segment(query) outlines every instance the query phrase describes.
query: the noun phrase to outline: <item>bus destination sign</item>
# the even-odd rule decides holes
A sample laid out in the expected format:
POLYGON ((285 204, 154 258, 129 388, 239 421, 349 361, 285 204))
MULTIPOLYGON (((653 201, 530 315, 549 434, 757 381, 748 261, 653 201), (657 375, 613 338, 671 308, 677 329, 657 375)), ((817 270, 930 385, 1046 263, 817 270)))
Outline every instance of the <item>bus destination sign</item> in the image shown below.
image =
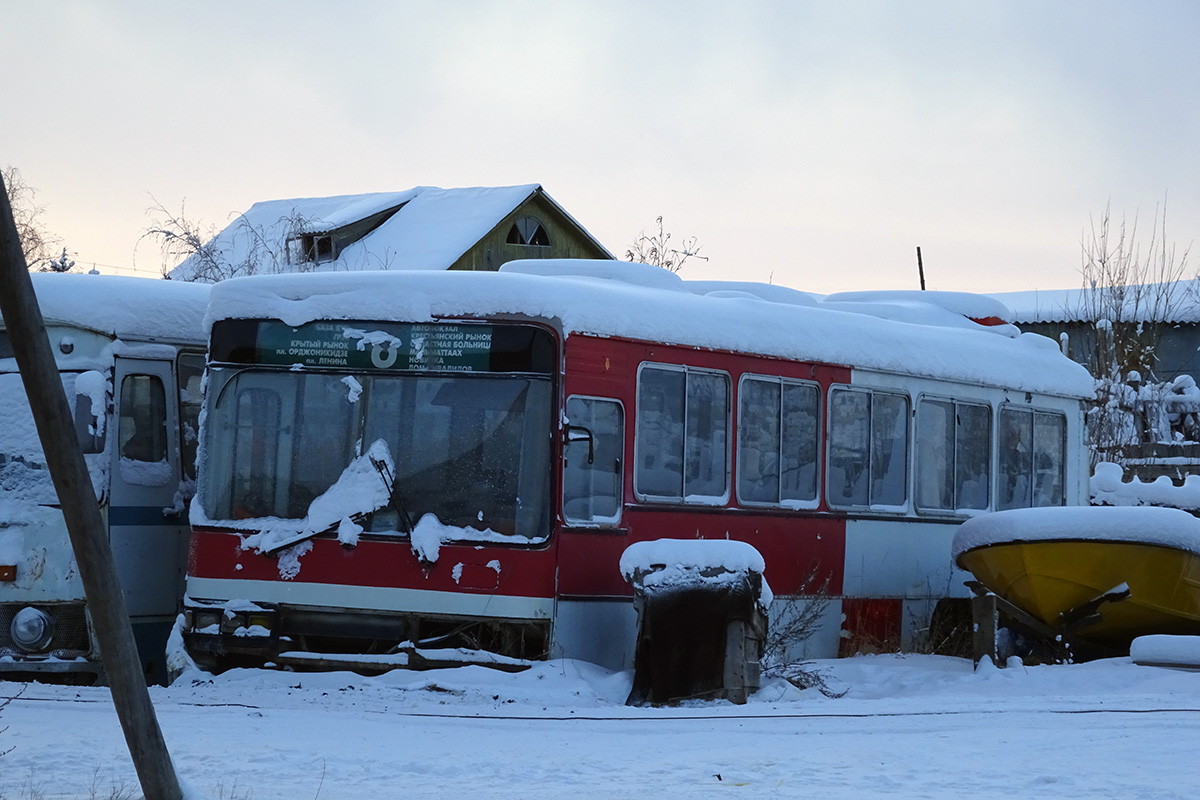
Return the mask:
POLYGON ((278 322, 264 321, 259 325, 256 350, 257 362, 267 364, 378 370, 483 371, 490 369, 494 329, 493 325, 438 323, 370 323, 312 322, 296 328, 278 322))

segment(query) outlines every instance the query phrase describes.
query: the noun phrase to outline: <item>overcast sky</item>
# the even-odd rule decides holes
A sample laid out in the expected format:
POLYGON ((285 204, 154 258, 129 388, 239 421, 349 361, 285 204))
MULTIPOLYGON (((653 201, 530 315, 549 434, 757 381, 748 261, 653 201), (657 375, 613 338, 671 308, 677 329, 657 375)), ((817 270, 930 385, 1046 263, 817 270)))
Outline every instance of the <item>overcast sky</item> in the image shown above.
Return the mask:
POLYGON ((1200 236, 1200 5, 1194 2, 711 2, 342 2, 13 3, 5 7, 0 65, 8 95, 0 127, 0 164, 17 166, 45 208, 44 221, 82 264, 158 270, 158 250, 138 240, 153 201, 219 227, 258 200, 396 190, 424 184, 446 187, 538 183, 618 256, 660 214, 676 240, 695 234, 709 260, 688 262, 683 277, 768 281, 818 292, 918 286, 914 247, 921 245, 929 289, 976 291, 1065 288, 1079 285, 1080 236, 1109 203, 1115 216, 1139 214, 1143 239, 1166 196, 1168 237, 1182 249, 1200 236))

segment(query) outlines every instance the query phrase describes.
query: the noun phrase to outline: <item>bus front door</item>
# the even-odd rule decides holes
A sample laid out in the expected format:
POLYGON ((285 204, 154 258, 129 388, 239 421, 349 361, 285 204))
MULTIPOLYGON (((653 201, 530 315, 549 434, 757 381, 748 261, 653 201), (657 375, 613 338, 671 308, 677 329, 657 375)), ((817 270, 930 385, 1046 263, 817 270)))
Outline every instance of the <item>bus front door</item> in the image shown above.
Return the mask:
POLYGON ((116 358, 114 379, 114 433, 108 513, 110 539, 144 669, 151 682, 166 681, 165 645, 182 596, 189 533, 181 493, 178 405, 174 364, 164 360, 116 358))

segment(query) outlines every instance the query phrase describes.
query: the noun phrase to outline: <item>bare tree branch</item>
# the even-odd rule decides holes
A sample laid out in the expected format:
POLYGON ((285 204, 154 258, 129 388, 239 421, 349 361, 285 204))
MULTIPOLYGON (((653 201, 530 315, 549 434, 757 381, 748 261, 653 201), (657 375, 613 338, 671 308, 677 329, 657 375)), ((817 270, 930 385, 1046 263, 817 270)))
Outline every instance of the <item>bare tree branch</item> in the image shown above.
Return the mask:
POLYGON ((41 218, 46 208, 36 202, 37 191, 26 182, 18 169, 11 165, 2 168, 3 181, 7 188, 18 236, 29 270, 34 271, 47 271, 56 249, 62 241, 46 229, 41 218))
POLYGON ((643 230, 626 251, 626 260, 644 263, 664 268, 677 274, 686 261, 691 258, 707 261, 708 257, 699 255, 700 247, 697 237, 693 236, 683 240, 681 248, 670 248, 669 243, 672 235, 664 231, 663 218, 660 214, 656 220, 658 230, 656 234, 649 235, 643 230))

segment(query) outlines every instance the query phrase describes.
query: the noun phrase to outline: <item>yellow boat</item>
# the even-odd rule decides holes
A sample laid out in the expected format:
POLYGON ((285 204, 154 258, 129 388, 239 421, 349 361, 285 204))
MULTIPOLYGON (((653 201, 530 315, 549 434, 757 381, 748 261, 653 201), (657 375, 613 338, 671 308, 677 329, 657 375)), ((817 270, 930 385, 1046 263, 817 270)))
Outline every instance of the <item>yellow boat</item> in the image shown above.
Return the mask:
POLYGON ((1056 631, 1111 648, 1126 650, 1134 637, 1150 634, 1200 634, 1200 520, 1181 510, 1150 507, 1027 508, 975 517, 962 525, 954 538, 954 559, 960 567, 971 572, 985 588, 1056 631))

